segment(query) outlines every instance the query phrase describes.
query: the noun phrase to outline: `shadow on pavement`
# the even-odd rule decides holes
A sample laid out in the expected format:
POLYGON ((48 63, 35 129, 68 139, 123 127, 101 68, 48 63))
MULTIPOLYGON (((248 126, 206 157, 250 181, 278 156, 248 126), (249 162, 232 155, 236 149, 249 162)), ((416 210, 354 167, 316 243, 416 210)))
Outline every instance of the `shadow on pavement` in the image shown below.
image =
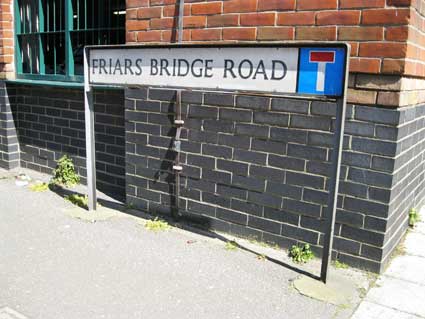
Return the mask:
MULTIPOLYGON (((225 243, 230 241, 229 239, 213 231, 209 219, 199 215, 184 212, 178 219, 167 215, 153 215, 133 208, 127 207, 121 203, 101 198, 98 198, 98 204, 103 207, 110 209, 119 211, 122 213, 136 217, 152 220, 159 216, 168 222, 171 226, 203 236, 219 240, 225 243)), ((320 280, 320 277, 315 275, 312 273, 261 253, 234 241, 234 244, 237 248, 263 258, 269 261, 285 268, 316 280, 320 280)), ((75 194, 76 195, 84 196, 86 195, 75 190, 69 189, 56 185, 50 185, 49 189, 64 199, 67 196, 75 194)), ((87 208, 85 208, 88 214, 89 213, 87 208)))

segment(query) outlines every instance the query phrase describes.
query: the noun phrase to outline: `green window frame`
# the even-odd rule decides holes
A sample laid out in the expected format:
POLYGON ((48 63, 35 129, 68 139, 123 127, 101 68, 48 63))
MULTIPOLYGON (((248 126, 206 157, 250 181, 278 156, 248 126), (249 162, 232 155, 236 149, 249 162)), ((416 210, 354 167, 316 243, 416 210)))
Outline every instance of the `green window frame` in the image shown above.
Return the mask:
POLYGON ((14 0, 15 32, 15 53, 16 75, 17 79, 72 82, 83 82, 83 49, 85 45, 125 44, 125 29, 126 7, 125 0, 14 0))

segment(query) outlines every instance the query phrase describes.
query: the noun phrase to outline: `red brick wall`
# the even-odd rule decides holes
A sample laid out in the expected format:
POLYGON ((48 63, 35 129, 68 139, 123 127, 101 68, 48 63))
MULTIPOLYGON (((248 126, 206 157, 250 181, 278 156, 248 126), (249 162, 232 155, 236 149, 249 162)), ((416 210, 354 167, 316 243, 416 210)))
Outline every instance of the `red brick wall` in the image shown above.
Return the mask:
MULTIPOLYGON (((185 11, 185 24, 184 41, 262 41, 285 40, 334 40, 349 41, 352 45, 351 72, 367 73, 402 74, 425 77, 425 0, 224 0, 220 1, 208 0, 186 0, 185 11)), ((177 12, 176 4, 179 0, 127 0, 127 43, 148 42, 171 42, 176 40, 177 12)), ((12 0, 0 0, 0 75, 13 74, 13 27, 12 0)))
MULTIPOLYGON (((421 61, 425 61, 425 53, 415 44, 408 44, 407 40, 419 37, 424 42, 422 31, 425 23, 420 12, 425 7, 422 0, 224 0, 220 1, 202 0, 186 0, 184 26, 184 41, 255 41, 296 40, 347 41, 352 44, 352 51, 351 71, 363 73, 407 74, 425 76, 421 61), (418 31, 413 33, 413 28, 408 26, 411 18, 417 25, 418 31)), ((148 42, 166 42, 175 41, 176 35, 172 29, 176 28, 178 11, 176 7, 177 0, 127 0, 127 43, 148 42)))
MULTIPOLYGON (((411 0, 411 13, 410 24, 408 30, 407 58, 404 65, 405 73, 425 77, 425 0, 411 0)), ((404 30, 397 35, 397 37, 406 39, 406 31, 404 30)))
POLYGON ((13 72, 13 56, 14 52, 13 47, 13 27, 12 2, 11 0, 2 0, 0 3, 0 77, 5 77, 7 73, 13 72))

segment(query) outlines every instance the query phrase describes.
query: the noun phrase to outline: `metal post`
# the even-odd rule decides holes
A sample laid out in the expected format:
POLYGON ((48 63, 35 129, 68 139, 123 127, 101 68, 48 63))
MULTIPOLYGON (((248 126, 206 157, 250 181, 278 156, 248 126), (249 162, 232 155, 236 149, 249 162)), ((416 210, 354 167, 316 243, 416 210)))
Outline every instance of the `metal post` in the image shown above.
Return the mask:
POLYGON ((344 135, 345 121, 347 98, 349 68, 350 46, 347 46, 347 52, 344 88, 343 96, 337 100, 336 126, 335 130, 334 147, 332 157, 332 170, 329 188, 329 196, 327 206, 326 231, 325 236, 321 269, 321 280, 326 284, 328 277, 328 270, 331 261, 336 213, 338 197, 339 180, 343 145, 344 135))
POLYGON ((184 10, 185 0, 180 0, 179 5, 179 9, 178 28, 178 43, 182 43, 183 39, 183 28, 184 10))
POLYGON ((85 109, 85 123, 86 145, 86 164, 87 176, 88 198, 88 205, 89 211, 95 211, 97 202, 96 189, 96 175, 95 142, 94 119, 94 115, 93 92, 91 87, 89 83, 89 75, 88 52, 86 48, 84 51, 84 87, 85 109))

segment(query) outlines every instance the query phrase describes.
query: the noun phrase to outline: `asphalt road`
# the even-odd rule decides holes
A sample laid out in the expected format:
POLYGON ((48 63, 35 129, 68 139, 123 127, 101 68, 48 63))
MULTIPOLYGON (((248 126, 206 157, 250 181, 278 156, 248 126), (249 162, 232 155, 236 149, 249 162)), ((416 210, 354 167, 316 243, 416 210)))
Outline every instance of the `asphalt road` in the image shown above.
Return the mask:
MULTIPOLYGON (((164 232, 152 232, 124 214, 105 221, 89 222, 71 217, 68 212, 74 207, 60 196, 50 191, 40 193, 32 192, 28 188, 16 186, 13 179, 0 179, 0 309, 8 307, 28 318, 50 319, 145 318, 289 318, 293 319, 336 318, 348 318, 352 312, 351 307, 336 306, 300 295, 291 285, 298 273, 271 262, 260 260, 253 254, 240 250, 226 250, 224 242, 186 231, 174 229, 164 232)), ((0 170, 0 177, 7 174, 0 170)), ((10 315, 3 318, 19 318, 10 315)))

